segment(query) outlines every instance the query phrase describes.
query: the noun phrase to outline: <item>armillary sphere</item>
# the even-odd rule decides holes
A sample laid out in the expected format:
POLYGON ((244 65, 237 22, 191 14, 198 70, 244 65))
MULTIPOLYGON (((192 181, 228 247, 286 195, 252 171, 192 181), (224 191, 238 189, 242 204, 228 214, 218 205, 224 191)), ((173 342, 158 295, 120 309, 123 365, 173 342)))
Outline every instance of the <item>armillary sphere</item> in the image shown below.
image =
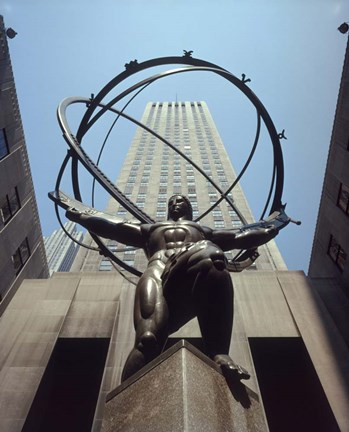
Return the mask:
MULTIPOLYGON (((244 225, 251 228, 229 195, 244 174, 254 155, 258 142, 262 123, 264 123, 269 135, 273 154, 273 171, 268 195, 259 222, 251 225, 266 226, 273 225, 279 229, 284 227, 291 220, 286 216, 282 202, 282 196, 284 176, 283 160, 280 139, 284 137, 283 132, 279 135, 267 111, 261 102, 247 85, 250 80, 245 78, 244 73, 240 79, 220 66, 191 56, 192 51, 184 51, 184 55, 180 57, 175 56, 151 59, 140 63, 134 60, 125 65, 125 70, 112 79, 98 94, 90 98, 80 97, 71 97, 62 101, 57 110, 58 119, 65 140, 69 146, 69 150, 61 166, 54 191, 48 195, 55 203, 56 214, 63 229, 58 210, 58 206, 63 208, 83 206, 86 212, 87 207, 83 204, 79 184, 78 167, 80 163, 93 177, 93 193, 96 180, 102 188, 141 223, 151 223, 155 221, 122 193, 114 183, 108 179, 98 166, 99 160, 111 129, 109 131, 101 149, 97 162, 92 161, 82 146, 84 137, 93 125, 107 112, 115 113, 116 117, 112 128, 120 117, 125 118, 148 132, 166 145, 188 162, 216 189, 220 196, 218 200, 197 217, 194 221, 198 221, 213 210, 221 201, 225 200, 237 214, 244 225), (246 96, 256 109, 257 120, 255 136, 251 151, 243 167, 234 182, 224 192, 216 182, 207 175, 203 169, 165 138, 144 124, 128 115, 125 111, 127 107, 141 91, 151 84, 161 79, 178 74, 196 72, 206 71, 220 76, 239 89, 246 96), (142 71, 164 65, 183 65, 176 68, 152 75, 139 81, 116 96, 111 96, 111 92, 115 93, 115 89, 128 78, 142 71), (72 132, 67 121, 66 110, 71 104, 85 104, 86 110, 76 133, 72 132), (74 199, 60 191, 61 180, 69 162, 71 162, 71 176, 74 199), (115 108, 116 104, 128 97, 130 98, 121 110, 115 108), (270 216, 264 220, 267 211, 270 216)), ((90 233, 98 247, 93 247, 78 243, 81 245, 97 251, 134 275, 140 276, 141 272, 136 268, 125 263, 116 256, 106 245, 102 239, 94 234, 90 233)), ((229 271, 240 271, 252 264, 258 256, 257 249, 243 251, 239 251, 229 263, 228 267, 229 271)), ((92 208, 88 211, 94 212, 92 208)))

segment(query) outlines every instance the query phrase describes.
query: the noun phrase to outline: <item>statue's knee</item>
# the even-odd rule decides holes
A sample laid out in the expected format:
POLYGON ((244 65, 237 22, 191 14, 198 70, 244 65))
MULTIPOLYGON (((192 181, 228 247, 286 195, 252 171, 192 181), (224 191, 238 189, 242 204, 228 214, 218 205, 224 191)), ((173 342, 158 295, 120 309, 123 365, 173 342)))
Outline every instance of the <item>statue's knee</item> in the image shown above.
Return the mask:
POLYGON ((208 256, 209 260, 211 264, 211 268, 214 268, 221 271, 225 269, 226 269, 226 258, 223 251, 215 245, 211 243, 207 248, 206 252, 208 256))
POLYGON ((158 342, 156 337, 154 333, 150 331, 146 331, 139 337, 137 345, 138 350, 139 350, 143 352, 147 352, 152 351, 156 349, 158 345, 158 342))
POLYGON ((225 269, 226 269, 226 258, 223 252, 223 251, 217 249, 210 257, 213 265, 216 269, 221 271, 225 269))

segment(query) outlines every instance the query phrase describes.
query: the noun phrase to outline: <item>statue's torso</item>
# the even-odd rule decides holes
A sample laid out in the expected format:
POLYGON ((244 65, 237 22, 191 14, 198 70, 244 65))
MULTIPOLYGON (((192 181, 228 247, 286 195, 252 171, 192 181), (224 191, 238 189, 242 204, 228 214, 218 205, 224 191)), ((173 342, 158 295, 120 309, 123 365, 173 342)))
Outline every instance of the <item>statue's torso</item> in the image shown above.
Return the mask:
POLYGON ((146 252, 149 258, 150 258, 159 253, 165 258, 171 256, 184 246, 191 243, 195 243, 201 240, 205 239, 205 233, 202 227, 196 222, 184 220, 186 221, 171 221, 159 222, 147 227, 144 233, 147 237, 146 248, 146 252))

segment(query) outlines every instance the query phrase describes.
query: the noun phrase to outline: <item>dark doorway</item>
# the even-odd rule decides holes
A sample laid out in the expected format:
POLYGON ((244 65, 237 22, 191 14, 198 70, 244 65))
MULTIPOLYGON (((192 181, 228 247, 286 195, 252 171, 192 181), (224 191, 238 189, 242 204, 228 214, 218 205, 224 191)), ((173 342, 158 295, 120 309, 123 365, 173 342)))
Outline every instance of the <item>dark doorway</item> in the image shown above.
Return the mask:
POLYGON ((270 338, 249 338, 249 342, 269 427, 270 432, 289 432, 300 431, 335 432, 340 431, 314 367, 302 339, 295 337, 286 338, 272 337, 270 338))
POLYGON ((59 338, 56 344, 38 389, 22 431, 27 432, 57 432, 67 432, 71 431, 78 432, 84 432, 91 431, 94 415, 109 344, 109 338, 59 338))

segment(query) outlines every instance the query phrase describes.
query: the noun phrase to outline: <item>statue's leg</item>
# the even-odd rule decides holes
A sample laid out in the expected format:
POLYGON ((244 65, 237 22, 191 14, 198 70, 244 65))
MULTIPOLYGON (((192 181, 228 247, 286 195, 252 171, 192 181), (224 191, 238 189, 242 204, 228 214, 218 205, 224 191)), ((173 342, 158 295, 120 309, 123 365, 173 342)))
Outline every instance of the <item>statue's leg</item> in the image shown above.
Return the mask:
MULTIPOLYGON (((196 276, 192 292, 205 348, 208 355, 212 358, 219 354, 228 354, 229 350, 232 331, 234 306, 234 295, 232 282, 229 273, 225 267, 225 259, 223 253, 210 245, 206 250, 202 251, 202 260, 194 264, 196 276)), ((189 272, 194 271, 189 260, 189 272)), ((196 256, 195 261, 200 257, 196 256)))
MULTIPOLYGON (((233 362, 229 355, 229 350, 232 330, 234 306, 233 299, 233 287, 229 272, 226 269, 226 260, 222 251, 215 245, 209 241, 201 241, 180 255, 170 271, 164 289, 166 298, 168 298, 170 309, 174 303, 177 311, 181 310, 180 302, 190 306, 193 312, 198 318, 206 353, 224 369, 229 369, 238 374, 239 378, 248 378, 249 374, 233 362)), ((186 321, 186 316, 190 317, 188 312, 185 308, 182 322, 177 318, 173 328, 176 329, 186 321)), ((171 315, 171 328, 173 320, 171 315)))
POLYGON ((193 270, 197 273, 193 289, 193 293, 194 301, 197 306, 197 314, 205 348, 208 355, 226 372, 231 376, 241 379, 249 379, 249 374, 245 369, 235 363, 229 355, 229 350, 231 338, 233 322, 234 304, 234 295, 233 286, 229 272, 226 269, 225 260, 223 252, 213 244, 208 243, 206 248, 202 252, 191 258, 188 262, 189 265, 188 270, 190 274, 193 270))
POLYGON ((160 354, 166 342, 168 335, 168 310, 167 305, 162 293, 161 278, 160 280, 161 270, 153 265, 144 272, 137 285, 134 309, 134 322, 136 333, 135 344, 127 359, 122 375, 122 381, 128 378, 160 354))
POLYGON ((229 273, 226 269, 226 260, 223 252, 210 241, 200 241, 178 254, 176 260, 172 260, 170 268, 166 268, 164 273, 167 277, 164 286, 164 293, 171 311, 170 317, 171 323, 171 331, 176 329, 186 321, 196 315, 198 319, 207 354, 212 358, 217 354, 228 354, 231 336, 233 319, 233 287, 229 273), (192 310, 191 317, 188 307, 192 310))

